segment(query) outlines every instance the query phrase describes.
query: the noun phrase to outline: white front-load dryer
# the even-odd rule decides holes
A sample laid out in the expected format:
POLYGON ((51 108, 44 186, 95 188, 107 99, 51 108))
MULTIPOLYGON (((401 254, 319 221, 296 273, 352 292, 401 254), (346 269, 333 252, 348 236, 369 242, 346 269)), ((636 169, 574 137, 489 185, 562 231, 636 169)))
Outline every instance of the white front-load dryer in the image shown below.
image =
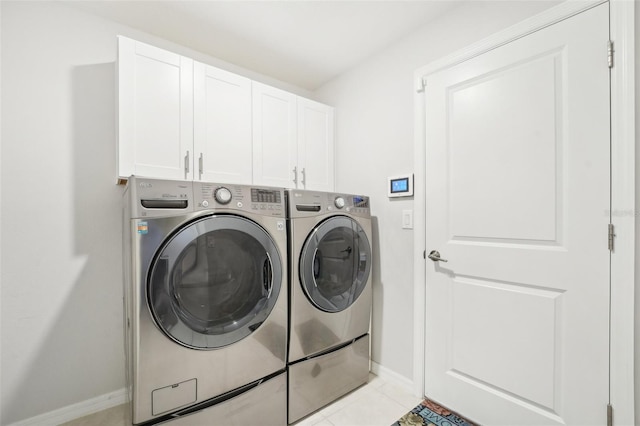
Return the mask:
POLYGON ((281 425, 286 423, 287 278, 285 198, 283 189, 162 180, 130 177, 125 194, 125 296, 127 367, 133 424, 152 424, 170 421, 180 424, 225 425, 257 424, 281 425))
POLYGON ((290 256, 290 335, 288 359, 289 391, 288 420, 291 424, 368 381, 370 363, 369 335, 372 300, 371 270, 372 264, 372 243, 369 198, 365 196, 289 189, 287 193, 288 205, 290 256))

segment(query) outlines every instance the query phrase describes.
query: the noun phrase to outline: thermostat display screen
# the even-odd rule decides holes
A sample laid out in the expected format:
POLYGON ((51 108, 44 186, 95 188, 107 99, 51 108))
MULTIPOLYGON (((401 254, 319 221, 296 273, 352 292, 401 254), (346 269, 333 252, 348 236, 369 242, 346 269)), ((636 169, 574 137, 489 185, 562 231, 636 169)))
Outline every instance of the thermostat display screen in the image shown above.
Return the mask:
POLYGON ((388 177, 388 197, 410 197, 414 195, 414 189, 413 174, 405 174, 403 175, 399 175, 388 177))
POLYGON ((405 193, 409 191, 409 179, 407 178, 403 178, 399 179, 393 179, 390 181, 391 189, 390 187, 390 192, 394 194, 397 193, 401 193, 405 192, 405 193))

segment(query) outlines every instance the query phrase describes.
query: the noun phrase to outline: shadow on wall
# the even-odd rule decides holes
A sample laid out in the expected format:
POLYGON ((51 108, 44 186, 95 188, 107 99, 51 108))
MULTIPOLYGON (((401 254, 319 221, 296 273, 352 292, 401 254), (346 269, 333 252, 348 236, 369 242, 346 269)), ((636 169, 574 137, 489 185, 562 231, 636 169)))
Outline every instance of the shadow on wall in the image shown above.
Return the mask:
POLYGON ((90 326, 82 329, 83 340, 87 331, 92 331, 92 363, 85 365, 87 377, 79 378, 78 387, 84 390, 78 394, 78 400, 83 400, 125 388, 124 355, 122 243, 123 228, 122 197, 125 187, 116 185, 116 146, 117 142, 116 105, 116 63, 107 63, 78 66, 73 69, 74 188, 75 253, 89 256, 85 269, 86 281, 81 282, 92 303, 82 304, 81 313, 90 316, 90 326))
POLYGON ((68 290, 68 297, 55 309, 59 314, 52 323, 41 325, 48 331, 46 339, 39 343, 39 351, 33 357, 27 373, 16 390, 7 397, 2 423, 6 425, 124 388, 124 367, 122 293, 122 242, 121 195, 124 189, 115 185, 115 65, 110 63, 73 67, 72 76, 73 182, 63 182, 60 191, 73 191, 73 205, 68 208, 69 222, 73 229, 74 247, 65 260, 70 265, 84 262, 73 285, 56 284, 57 277, 41 277, 68 290))
POLYGON ((382 331, 383 318, 382 317, 383 307, 384 287, 381 281, 380 237, 378 217, 372 216, 372 262, 372 293, 373 304, 372 308, 371 353, 371 358, 373 362, 380 363, 379 356, 382 351, 382 344, 380 338, 382 331))

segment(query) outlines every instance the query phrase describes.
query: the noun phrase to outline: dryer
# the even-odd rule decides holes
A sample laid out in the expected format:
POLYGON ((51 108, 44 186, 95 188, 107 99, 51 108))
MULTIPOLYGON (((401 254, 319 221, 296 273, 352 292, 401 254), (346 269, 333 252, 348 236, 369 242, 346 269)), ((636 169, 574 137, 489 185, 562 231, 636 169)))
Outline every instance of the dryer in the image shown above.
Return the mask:
POLYGON ((369 333, 372 301, 371 266, 372 259, 370 206, 368 196, 297 190, 287 190, 288 205, 290 262, 290 314, 289 367, 289 395, 288 422, 292 423, 367 382, 370 363, 369 333))
POLYGON ((287 285, 287 252, 285 195, 282 189, 208 183, 173 181, 130 177, 124 196, 125 325, 127 361, 127 384, 130 394, 132 423, 145 425, 171 421, 176 424, 239 425, 267 424, 281 425, 286 423, 286 361, 288 306, 287 285))

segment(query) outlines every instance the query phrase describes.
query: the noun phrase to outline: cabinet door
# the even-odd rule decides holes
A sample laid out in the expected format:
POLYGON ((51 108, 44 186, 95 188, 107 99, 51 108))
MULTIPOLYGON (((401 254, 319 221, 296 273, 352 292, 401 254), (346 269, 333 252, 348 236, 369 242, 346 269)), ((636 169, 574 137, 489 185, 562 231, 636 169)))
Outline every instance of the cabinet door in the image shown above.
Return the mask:
POLYGON ((300 174, 296 173, 297 149, 296 126, 296 95, 268 86, 253 81, 252 87, 253 107, 253 180, 255 184, 291 188, 295 188, 300 174))
POLYGON ((194 69, 194 180, 243 184, 252 184, 252 151, 251 110, 252 106, 251 91, 251 80, 195 61, 194 69))
POLYGON ((300 188, 322 191, 334 191, 334 108, 303 98, 298 98, 298 167, 301 171, 300 188))
POLYGON ((193 60, 123 37, 118 37, 118 175, 123 178, 133 175, 174 179, 192 180, 193 112, 193 60))

